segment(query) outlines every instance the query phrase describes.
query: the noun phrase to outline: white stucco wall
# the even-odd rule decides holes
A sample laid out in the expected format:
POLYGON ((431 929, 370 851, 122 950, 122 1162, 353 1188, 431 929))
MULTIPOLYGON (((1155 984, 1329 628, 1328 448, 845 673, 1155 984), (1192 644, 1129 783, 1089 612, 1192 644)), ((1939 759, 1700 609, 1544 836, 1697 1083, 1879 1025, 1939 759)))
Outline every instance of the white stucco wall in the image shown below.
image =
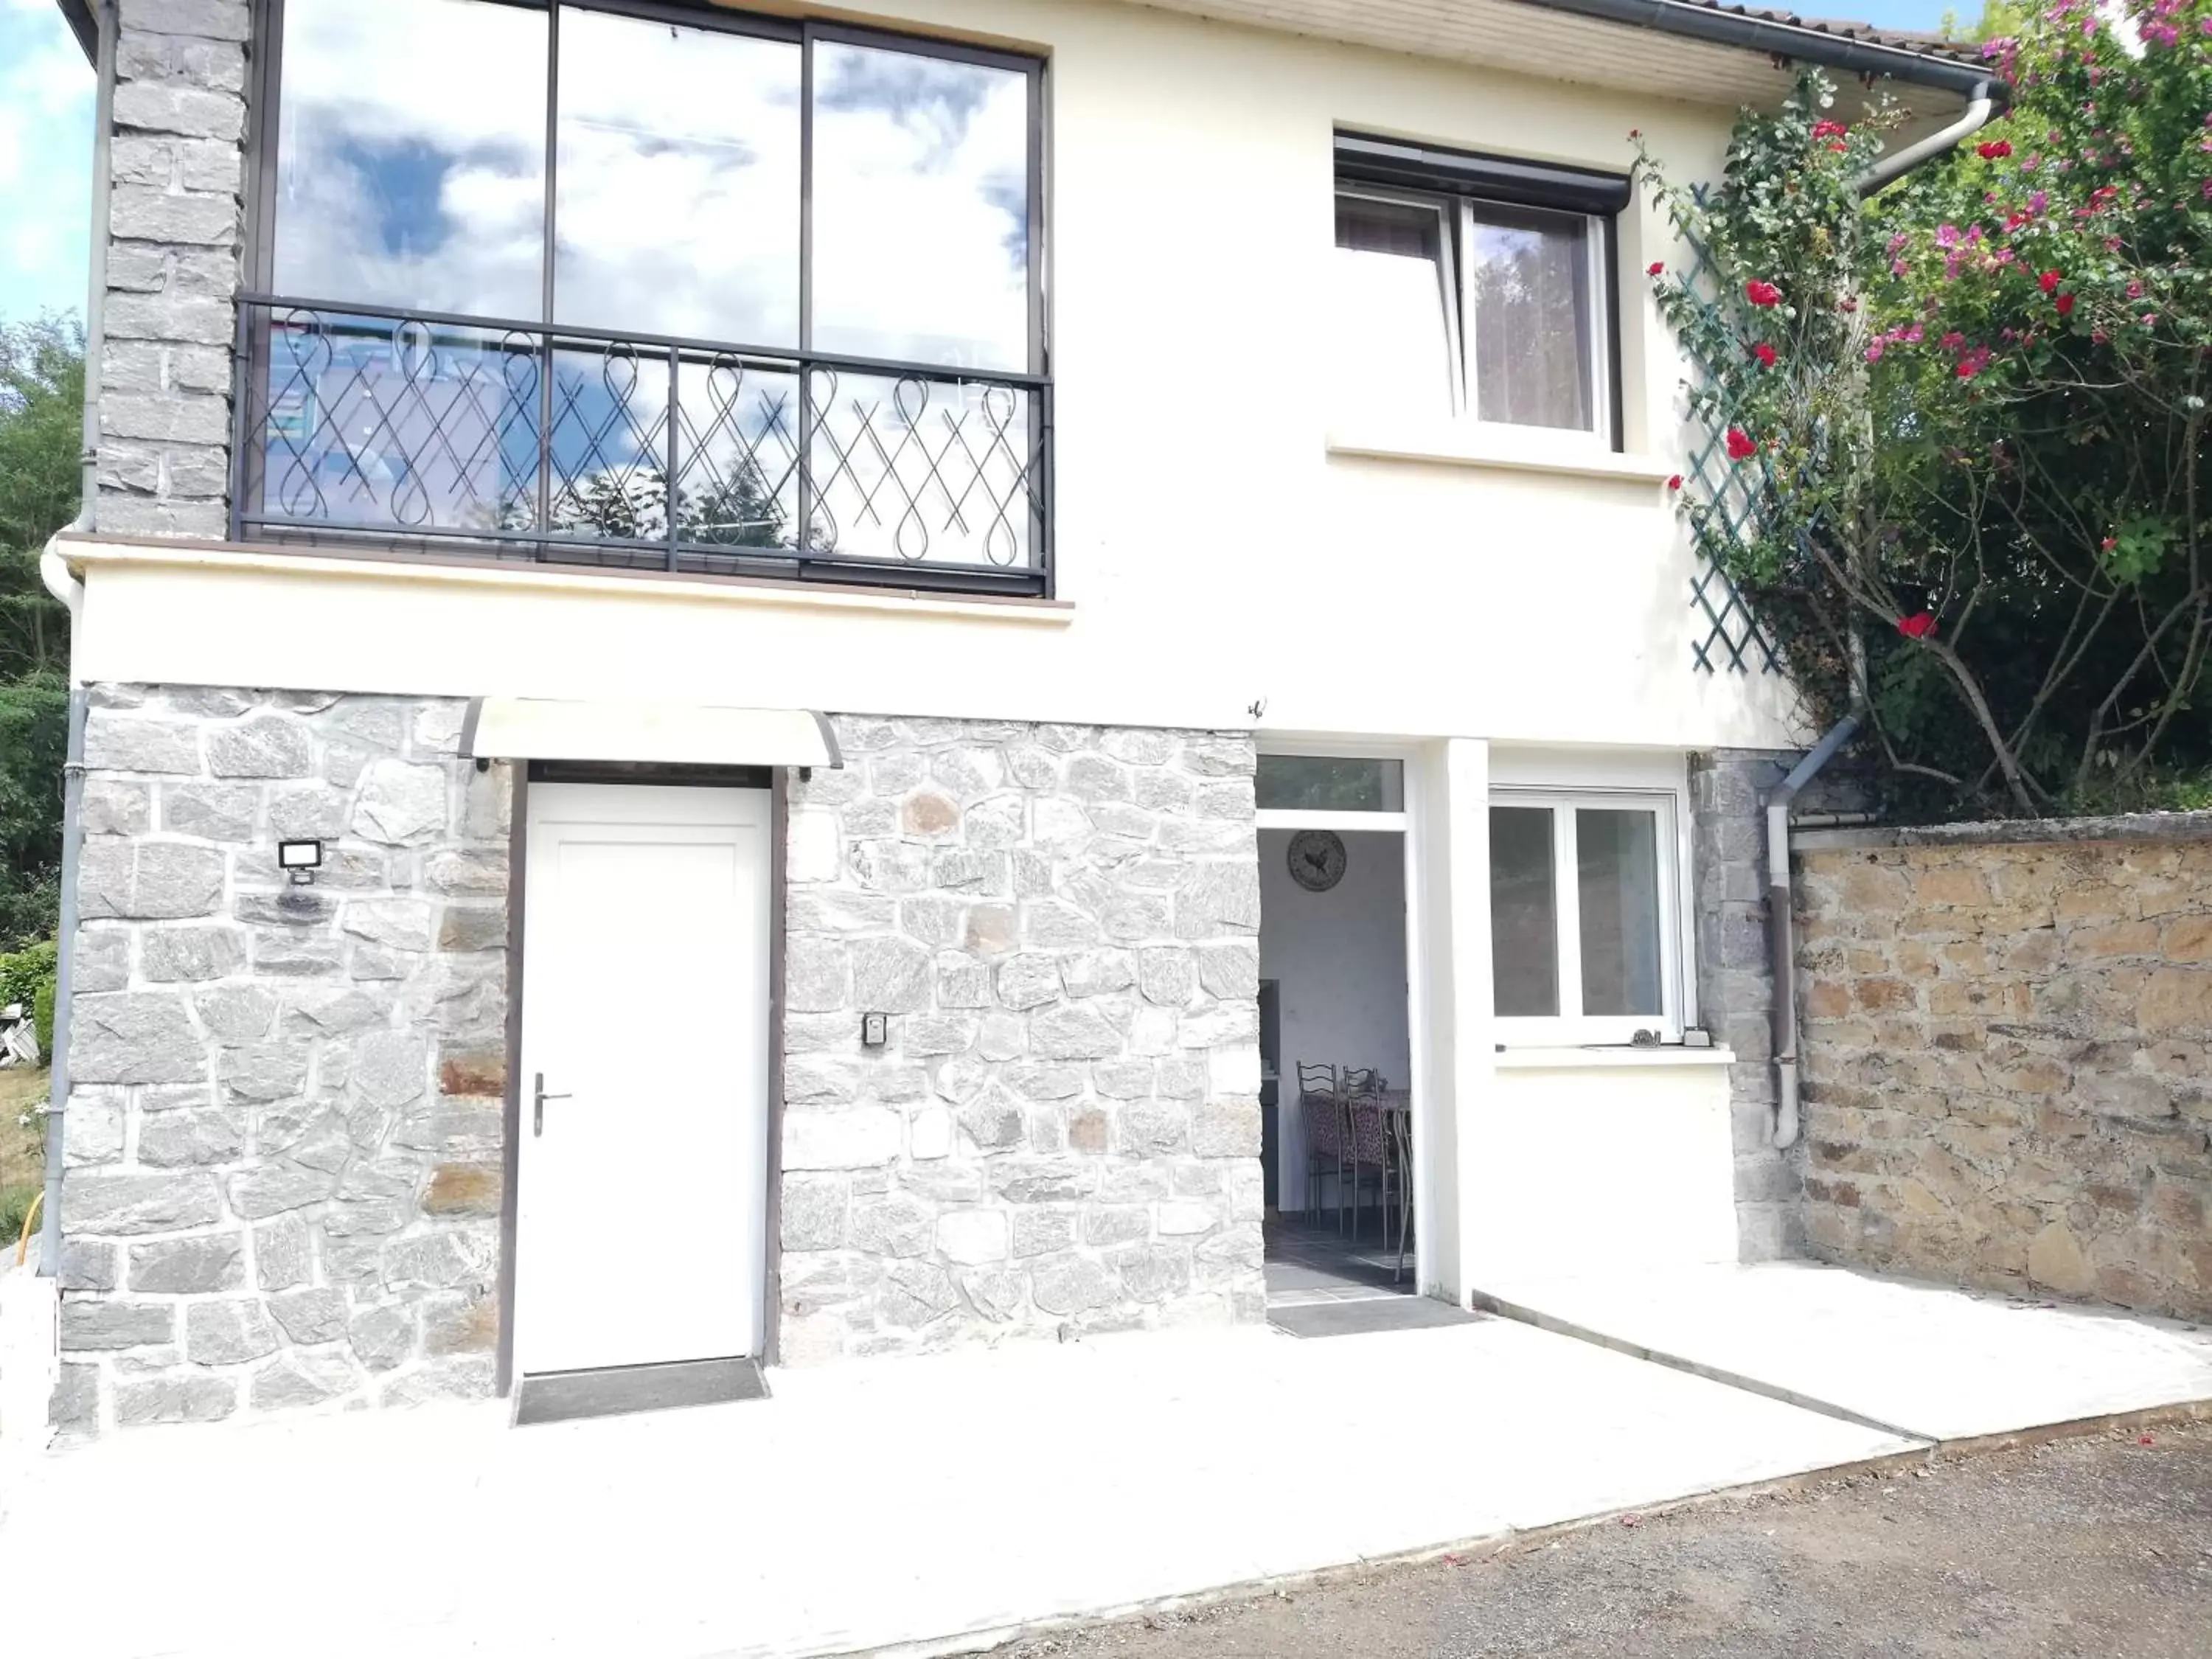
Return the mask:
POLYGON ((879 9, 882 21, 1022 45, 1048 54, 1048 285, 1057 406, 1059 608, 889 604, 520 569, 465 579, 402 562, 337 572, 325 562, 147 563, 124 556, 82 557, 89 591, 75 664, 80 678, 394 691, 648 697, 902 713, 1204 726, 1254 724, 1267 731, 1687 746, 1780 742, 1776 680, 1692 672, 1689 558, 1662 485, 1680 368, 1644 295, 1642 266, 1667 252, 1661 226, 1639 204, 1622 217, 1619 250, 1626 441, 1656 470, 1612 477, 1330 454, 1334 411, 1317 361, 1332 247, 1332 130, 1351 126, 1487 150, 1622 170, 1632 125, 1683 164, 1717 159, 1729 112, 1215 25, 1135 7, 1037 0, 913 0, 879 9))
POLYGON ((1738 1254, 1727 1066, 1723 1064, 1587 1065, 1564 1060, 1542 1070, 1500 1064, 1479 1100, 1462 1110, 1459 1133, 1470 1143, 1462 1159, 1460 1220, 1469 1289, 1539 1277, 1735 1261, 1738 1254))

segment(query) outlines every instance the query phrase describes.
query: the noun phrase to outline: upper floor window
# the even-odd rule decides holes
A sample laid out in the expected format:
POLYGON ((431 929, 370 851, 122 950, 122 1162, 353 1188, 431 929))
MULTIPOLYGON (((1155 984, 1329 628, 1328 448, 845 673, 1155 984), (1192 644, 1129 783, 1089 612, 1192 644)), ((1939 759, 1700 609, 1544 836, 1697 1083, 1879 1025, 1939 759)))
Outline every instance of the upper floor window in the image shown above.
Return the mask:
POLYGON ((1342 406, 1363 414, 1474 421, 1577 433, 1612 443, 1614 362, 1610 275, 1613 216, 1629 198, 1625 179, 1340 134, 1335 221, 1334 394, 1342 406))
POLYGON ((272 298, 248 304, 250 457, 236 496, 244 532, 307 527, 514 542, 539 556, 715 571, 764 568, 778 553, 828 575, 945 565, 979 573, 946 584, 1036 592, 1047 584, 1045 363, 1039 254, 1042 64, 1022 58, 835 26, 629 0, 270 0, 276 42, 259 93, 264 149, 252 285, 272 298), (665 553, 584 554, 557 544, 665 544, 665 553))
POLYGON ((1033 368, 1031 65, 927 46, 716 15, 699 25, 571 4, 544 8, 485 0, 283 0, 270 286, 293 295, 983 369, 1033 368))

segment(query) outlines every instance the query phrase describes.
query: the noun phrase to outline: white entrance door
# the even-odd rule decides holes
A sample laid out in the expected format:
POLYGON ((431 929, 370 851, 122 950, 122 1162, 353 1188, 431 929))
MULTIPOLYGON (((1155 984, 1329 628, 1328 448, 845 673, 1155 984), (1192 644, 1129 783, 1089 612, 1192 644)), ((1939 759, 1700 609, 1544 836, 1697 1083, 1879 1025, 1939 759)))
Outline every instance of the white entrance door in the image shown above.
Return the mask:
POLYGON ((759 1353, 763 1324, 767 1117, 770 797, 765 790, 543 783, 528 789, 514 1352, 524 1374, 759 1353))

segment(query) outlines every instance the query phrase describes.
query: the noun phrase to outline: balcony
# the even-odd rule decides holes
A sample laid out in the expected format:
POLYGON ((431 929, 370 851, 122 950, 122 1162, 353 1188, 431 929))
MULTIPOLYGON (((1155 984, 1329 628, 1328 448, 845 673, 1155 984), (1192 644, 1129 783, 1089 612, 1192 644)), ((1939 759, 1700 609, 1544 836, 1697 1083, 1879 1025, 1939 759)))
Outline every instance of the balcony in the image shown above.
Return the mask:
POLYGON ((249 295, 239 301, 232 532, 238 539, 707 576, 798 579, 987 594, 1051 593, 1051 388, 1044 378, 425 311, 374 311, 309 299, 249 295))

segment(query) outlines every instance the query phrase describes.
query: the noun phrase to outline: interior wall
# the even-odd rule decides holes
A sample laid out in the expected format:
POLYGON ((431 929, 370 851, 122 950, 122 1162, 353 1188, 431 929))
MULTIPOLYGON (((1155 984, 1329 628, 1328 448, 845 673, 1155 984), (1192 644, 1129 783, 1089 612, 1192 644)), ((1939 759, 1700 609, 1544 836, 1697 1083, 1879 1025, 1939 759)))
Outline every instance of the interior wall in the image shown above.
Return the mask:
POLYGON ((1294 830, 1262 829, 1259 833, 1261 897, 1260 974, 1280 985, 1279 1184, 1275 1200, 1281 1209, 1303 1209, 1306 1203, 1304 1122, 1297 1109, 1296 1069, 1298 1061, 1372 1066, 1395 1087, 1408 1086, 1411 1073, 1408 1028, 1404 836, 1396 832, 1346 833, 1346 869, 1338 885, 1323 893, 1309 892, 1290 876, 1286 854, 1294 830))

